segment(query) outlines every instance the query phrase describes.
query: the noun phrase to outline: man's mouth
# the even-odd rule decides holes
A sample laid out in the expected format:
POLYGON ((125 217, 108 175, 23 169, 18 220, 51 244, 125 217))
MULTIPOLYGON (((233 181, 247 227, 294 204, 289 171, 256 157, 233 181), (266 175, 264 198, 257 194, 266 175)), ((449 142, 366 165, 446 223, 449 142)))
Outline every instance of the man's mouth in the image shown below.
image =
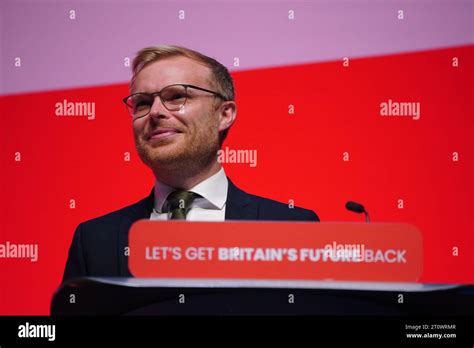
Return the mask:
POLYGON ((155 130, 151 133, 149 135, 146 140, 161 140, 170 137, 172 137, 182 132, 179 132, 181 131, 171 128, 160 128, 155 130))

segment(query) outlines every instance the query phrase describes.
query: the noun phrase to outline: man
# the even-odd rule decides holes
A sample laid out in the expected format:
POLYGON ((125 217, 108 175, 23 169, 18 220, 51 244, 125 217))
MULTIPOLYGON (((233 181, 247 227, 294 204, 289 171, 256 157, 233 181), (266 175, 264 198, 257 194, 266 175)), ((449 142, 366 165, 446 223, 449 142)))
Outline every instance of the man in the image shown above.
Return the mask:
POLYGON ((226 175, 217 158, 220 147, 236 118, 233 81, 227 69, 217 61, 192 50, 174 46, 157 46, 141 49, 133 62, 133 75, 130 86, 131 94, 124 101, 131 115, 136 146, 139 155, 143 162, 152 169, 156 179, 154 188, 149 196, 134 204, 101 217, 81 223, 75 231, 64 274, 64 279, 81 276, 131 276, 125 251, 128 244, 128 232, 131 225, 139 219, 164 220, 173 219, 184 219, 192 221, 255 220, 274 220, 319 221, 318 216, 312 211, 284 204, 264 198, 248 194, 236 187, 226 175))

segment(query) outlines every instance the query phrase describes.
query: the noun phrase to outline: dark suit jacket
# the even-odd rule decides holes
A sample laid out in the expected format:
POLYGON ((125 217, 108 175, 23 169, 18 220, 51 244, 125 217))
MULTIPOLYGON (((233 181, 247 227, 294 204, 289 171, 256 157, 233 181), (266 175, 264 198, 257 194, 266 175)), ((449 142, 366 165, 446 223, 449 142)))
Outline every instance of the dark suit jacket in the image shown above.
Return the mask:
MULTIPOLYGON (((129 229, 134 222, 140 219, 149 219, 153 208, 154 200, 154 189, 149 196, 134 204, 100 217, 81 223, 76 229, 70 249, 63 278, 63 281, 72 277, 92 276, 128 277, 132 276, 128 268, 128 259, 124 254, 125 249, 128 245, 128 235, 129 229)), ((318 217, 313 211, 296 207, 289 209, 288 205, 264 198, 246 193, 235 186, 229 178, 228 192, 226 204, 225 220, 258 220, 279 221, 283 220, 290 221, 319 221, 318 217)))

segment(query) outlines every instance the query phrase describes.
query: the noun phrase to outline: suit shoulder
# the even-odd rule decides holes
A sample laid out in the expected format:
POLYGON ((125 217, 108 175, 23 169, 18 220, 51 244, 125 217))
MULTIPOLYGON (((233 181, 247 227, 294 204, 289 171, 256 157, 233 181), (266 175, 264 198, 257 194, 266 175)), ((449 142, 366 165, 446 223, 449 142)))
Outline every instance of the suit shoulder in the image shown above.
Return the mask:
POLYGON ((287 204, 286 204, 267 198, 250 194, 249 195, 251 200, 258 201, 259 205, 259 218, 265 220, 286 220, 309 221, 320 221, 318 215, 314 211, 300 207, 295 206, 291 207, 287 204))
POLYGON ((101 229, 107 226, 117 226, 117 225, 123 217, 128 215, 132 213, 138 206, 144 203, 147 198, 146 198, 137 202, 116 210, 97 217, 84 221, 79 224, 83 231, 86 230, 101 228, 101 229))

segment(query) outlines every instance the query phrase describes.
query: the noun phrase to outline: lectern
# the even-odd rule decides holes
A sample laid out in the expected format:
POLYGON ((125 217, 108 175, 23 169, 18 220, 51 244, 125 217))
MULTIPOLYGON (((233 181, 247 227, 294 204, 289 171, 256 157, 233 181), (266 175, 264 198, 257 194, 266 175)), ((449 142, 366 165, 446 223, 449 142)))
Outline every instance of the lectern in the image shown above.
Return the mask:
POLYGON ((404 315, 437 316, 472 315, 474 311, 474 288, 469 286, 455 285, 441 285, 413 283, 363 282, 314 281, 285 281, 177 279, 103 278, 76 278, 63 284, 54 296, 51 306, 51 315, 336 315, 390 315, 397 316, 404 315), (69 301, 74 294, 74 302, 69 301))
POLYGON ((419 282, 423 267, 421 234, 415 226, 404 224, 374 223, 369 224, 290 222, 229 221, 219 222, 153 221, 141 220, 132 225, 129 236, 130 255, 129 268, 134 278, 88 277, 72 279, 62 285, 53 298, 51 309, 52 315, 398 315, 472 315, 474 311, 474 289, 469 285, 425 284, 419 282))

